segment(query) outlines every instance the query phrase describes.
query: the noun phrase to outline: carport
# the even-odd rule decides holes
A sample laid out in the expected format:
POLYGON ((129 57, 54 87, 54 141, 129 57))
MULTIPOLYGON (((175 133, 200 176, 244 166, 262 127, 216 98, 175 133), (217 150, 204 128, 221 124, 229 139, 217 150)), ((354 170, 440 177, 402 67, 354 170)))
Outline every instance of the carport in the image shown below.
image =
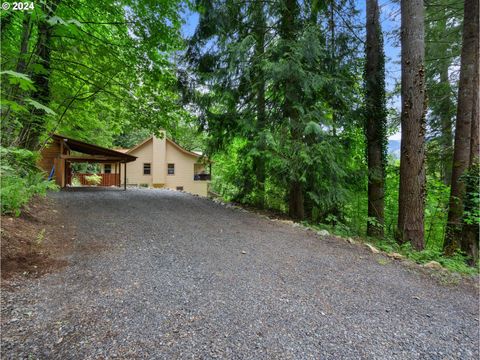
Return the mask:
POLYGON ((49 178, 55 179, 56 184, 63 188, 71 184, 72 178, 72 173, 71 164, 76 163, 105 163, 114 164, 117 171, 109 177, 109 181, 101 183, 104 186, 121 186, 121 165, 123 164, 124 190, 126 190, 127 163, 136 160, 136 157, 131 155, 74 139, 58 134, 51 135, 52 142, 41 151, 41 158, 38 165, 49 174, 49 178))

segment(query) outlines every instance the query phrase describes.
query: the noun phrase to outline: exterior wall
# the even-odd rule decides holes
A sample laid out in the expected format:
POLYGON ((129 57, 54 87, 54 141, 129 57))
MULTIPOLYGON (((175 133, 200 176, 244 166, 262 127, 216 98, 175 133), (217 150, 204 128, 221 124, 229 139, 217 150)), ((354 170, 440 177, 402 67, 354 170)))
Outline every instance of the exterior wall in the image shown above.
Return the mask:
POLYGON ((153 186, 158 187, 162 187, 166 182, 166 169, 164 165, 166 160, 166 151, 167 153, 166 144, 166 135, 164 131, 162 131, 163 135, 162 139, 155 136, 153 136, 152 141, 152 148, 153 152, 152 159, 153 157, 152 166, 152 180, 153 186))
MULTIPOLYGON (((127 185, 136 185, 147 184, 148 186, 152 186, 153 182, 152 174, 156 166, 153 162, 153 149, 152 140, 149 140, 144 144, 130 153, 131 155, 138 156, 136 160, 127 164, 127 185), (151 175, 143 175, 143 163, 151 163, 151 175)), ((121 168, 121 181, 123 185, 124 179, 124 166, 122 163, 121 168)))
POLYGON ((38 162, 38 166, 47 173, 47 177, 50 174, 51 170, 54 165, 55 161, 56 158, 60 156, 61 148, 60 150, 60 145, 58 141, 54 141, 43 149, 41 152, 41 157, 40 157, 38 162))
MULTIPOLYGON (((183 151, 169 141, 164 136, 162 140, 155 137, 149 140, 138 148, 130 152, 131 155, 137 156, 137 160, 127 164, 127 185, 135 185, 139 186, 144 184, 150 187, 163 187, 175 190, 179 187, 183 187, 184 191, 203 196, 207 196, 208 190, 208 181, 194 180, 194 171, 199 172, 205 169, 201 164, 197 164, 198 157, 183 151), (151 175, 143 175, 143 163, 151 163, 151 175), (167 170, 169 162, 175 164, 175 175, 169 175, 167 170)), ((122 164, 121 175, 121 179, 122 185, 124 180, 123 169, 122 164)))
POLYGON ((45 173, 45 176, 48 177, 53 167, 55 167, 55 173, 54 178, 57 185, 61 187, 65 186, 65 160, 60 158, 63 149, 59 142, 60 141, 53 141, 41 151, 41 155, 37 164, 45 173))
POLYGON ((184 191, 203 196, 207 196, 208 181, 194 181, 194 167, 198 159, 196 156, 185 153, 180 150, 174 145, 167 141, 166 148, 166 155, 165 171, 167 171, 168 163, 173 163, 175 166, 175 175, 166 175, 166 188, 175 189, 181 186, 184 191))
MULTIPOLYGON (((111 163, 111 173, 114 174, 118 174, 119 172, 119 165, 117 164, 115 170, 115 163, 111 163)), ((100 173, 105 173, 104 169, 106 164, 101 163, 100 166, 100 173)), ((124 166, 122 165, 121 165, 122 167, 124 166)))
POLYGON ((201 163, 195 163, 194 166, 194 174, 199 174, 205 171, 205 165, 201 163))

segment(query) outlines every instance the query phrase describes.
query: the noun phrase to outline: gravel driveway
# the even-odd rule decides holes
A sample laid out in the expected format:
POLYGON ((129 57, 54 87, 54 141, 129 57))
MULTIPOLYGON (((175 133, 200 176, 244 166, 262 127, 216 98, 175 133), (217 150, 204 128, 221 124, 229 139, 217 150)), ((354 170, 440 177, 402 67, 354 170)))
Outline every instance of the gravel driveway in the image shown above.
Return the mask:
POLYGON ((146 190, 62 192, 51 195, 65 219, 65 226, 75 231, 74 249, 68 258, 69 266, 40 278, 28 280, 16 290, 2 292, 2 359, 104 359, 111 358, 134 359, 372 359, 477 359, 479 355, 479 296, 474 288, 440 284, 428 276, 369 252, 363 248, 332 238, 320 238, 312 232, 237 209, 226 208, 209 200, 173 191, 146 190))

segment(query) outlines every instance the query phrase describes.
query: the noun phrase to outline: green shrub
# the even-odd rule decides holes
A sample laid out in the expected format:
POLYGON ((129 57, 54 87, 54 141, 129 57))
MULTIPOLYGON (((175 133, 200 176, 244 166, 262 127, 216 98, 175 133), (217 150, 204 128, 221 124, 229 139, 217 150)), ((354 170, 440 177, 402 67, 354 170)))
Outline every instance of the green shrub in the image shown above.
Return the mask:
POLYGON ((51 181, 47 181, 43 173, 39 171, 36 166, 37 154, 28 150, 16 148, 8 148, 0 147, 1 164, 0 167, 0 188, 1 210, 2 214, 11 214, 17 216, 21 213, 22 207, 26 206, 30 200, 35 195, 45 195, 48 189, 57 189, 56 185, 51 181))
POLYGON ((78 177, 74 176, 71 181, 71 185, 74 186, 81 186, 81 182, 78 177))
POLYGON ((102 177, 96 174, 91 174, 93 175, 89 175, 85 176, 85 178, 86 182, 90 185, 92 185, 96 186, 100 184, 102 180, 102 177))

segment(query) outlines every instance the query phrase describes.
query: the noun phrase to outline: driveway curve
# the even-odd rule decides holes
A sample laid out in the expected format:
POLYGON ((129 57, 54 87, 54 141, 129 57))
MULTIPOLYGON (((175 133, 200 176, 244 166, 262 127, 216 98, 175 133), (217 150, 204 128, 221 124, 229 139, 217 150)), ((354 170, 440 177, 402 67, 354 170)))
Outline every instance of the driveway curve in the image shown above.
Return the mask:
POLYGON ((315 233, 237 209, 226 208, 209 200, 174 191, 133 189, 126 191, 99 191, 61 192, 51 195, 68 228, 74 232, 73 250, 66 268, 39 278, 27 280, 18 290, 2 292, 2 359, 213 359, 479 359, 479 303, 477 289, 461 286, 443 285, 424 274, 369 252, 361 247, 328 237, 319 238, 315 233))

